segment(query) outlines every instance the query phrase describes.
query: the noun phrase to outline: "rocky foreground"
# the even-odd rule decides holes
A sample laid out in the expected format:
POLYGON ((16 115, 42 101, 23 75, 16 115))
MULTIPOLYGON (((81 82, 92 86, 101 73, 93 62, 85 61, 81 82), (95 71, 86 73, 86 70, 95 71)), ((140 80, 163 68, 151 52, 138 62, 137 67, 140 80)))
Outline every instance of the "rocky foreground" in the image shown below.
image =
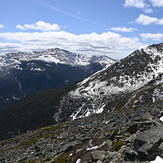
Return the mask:
POLYGON ((158 104, 146 105, 140 108, 119 110, 113 110, 115 111, 95 115, 56 125, 49 126, 33 131, 29 131, 26 133, 1 142, 0 143, 0 162, 3 163, 24 163, 26 162, 31 163, 36 162, 59 163, 118 163, 133 162, 137 163, 141 162, 148 163, 153 160, 158 156, 163 157, 163 123, 160 118, 163 116, 163 106, 161 101, 158 104))

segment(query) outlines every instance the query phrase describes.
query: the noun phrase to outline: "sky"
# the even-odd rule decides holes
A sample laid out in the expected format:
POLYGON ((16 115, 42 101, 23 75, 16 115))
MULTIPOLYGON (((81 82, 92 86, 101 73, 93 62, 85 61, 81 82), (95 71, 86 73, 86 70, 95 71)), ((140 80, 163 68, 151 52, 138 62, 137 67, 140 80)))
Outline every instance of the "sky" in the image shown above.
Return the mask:
POLYGON ((87 55, 106 55, 115 59, 121 59, 127 56, 135 50, 145 47, 149 45, 163 42, 163 0, 0 0, 0 55, 13 52, 21 51, 25 52, 32 51, 40 51, 53 48, 60 48, 87 55))

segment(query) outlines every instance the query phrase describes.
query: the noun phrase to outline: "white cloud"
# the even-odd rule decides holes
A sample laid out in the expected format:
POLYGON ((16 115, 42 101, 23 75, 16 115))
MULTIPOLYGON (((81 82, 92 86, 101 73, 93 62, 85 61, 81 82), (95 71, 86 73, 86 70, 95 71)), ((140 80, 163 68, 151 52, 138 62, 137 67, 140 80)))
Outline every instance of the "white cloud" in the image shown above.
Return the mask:
POLYGON ((136 8, 141 9, 146 13, 153 13, 155 9, 153 8, 158 7, 163 7, 163 0, 125 0, 124 7, 132 7, 136 8))
POLYGON ((19 29, 24 30, 26 30, 31 29, 45 31, 55 31, 60 30, 60 28, 57 24, 53 24, 47 23, 43 21, 39 21, 34 24, 26 24, 22 26, 20 25, 15 26, 19 29))
POLYGON ((162 25, 163 25, 163 18, 161 19, 159 19, 157 23, 157 24, 162 25))
POLYGON ((4 28, 4 25, 0 24, 0 28, 4 28))
MULTIPOLYGON (((107 32, 100 34, 95 33, 87 34, 83 34, 77 35, 63 31, 56 32, 52 31, 43 31, 45 32, 25 33, 21 32, 13 33, 0 33, 0 38, 6 39, 9 41, 18 41, 21 43, 17 44, 17 50, 20 51, 26 51, 41 50, 45 49, 58 47, 85 54, 90 54, 88 55, 95 54, 102 54, 109 55, 110 57, 119 59, 124 57, 126 56, 132 51, 146 46, 147 45, 141 43, 138 38, 131 38, 123 37, 120 35, 116 33, 111 32, 107 32)), ((11 48, 8 48, 9 53, 11 48)))
POLYGON ((19 50, 17 49, 21 49, 22 45, 20 44, 15 43, 11 43, 7 42, 8 43, 1 43, 0 41, 0 54, 3 54, 9 52, 15 52, 19 50))
POLYGON ((145 25, 156 24, 160 24, 161 26, 162 20, 163 19, 157 19, 156 17, 152 17, 145 15, 142 14, 140 15, 139 16, 135 21, 136 23, 145 25))
POLYGON ((163 0, 149 0, 152 4, 153 7, 163 7, 163 0))
POLYGON ((125 0, 125 2, 124 6, 127 7, 132 7, 141 8, 142 9, 146 7, 146 5, 145 0, 125 0))
POLYGON ((161 33, 155 33, 157 34, 149 33, 144 33, 140 34, 140 35, 144 41, 150 39, 154 41, 161 41, 162 37, 163 39, 163 34, 161 33))
POLYGON ((146 3, 146 0, 125 0, 124 8, 125 7, 134 7, 140 9, 141 9, 146 13, 153 13, 154 12, 152 8, 150 7, 149 3, 146 3))
POLYGON ((142 15, 138 15, 140 16, 135 20, 136 23, 146 25, 154 24, 157 25, 163 25, 163 18, 159 19, 155 17, 151 17, 146 15, 140 14, 142 15))
POLYGON ((144 12, 149 14, 154 12, 152 8, 147 8, 149 7, 145 8, 144 7, 144 12))
POLYGON ((114 27, 112 28, 108 28, 111 30, 118 32, 133 32, 133 31, 138 29, 130 27, 129 28, 123 27, 114 27))

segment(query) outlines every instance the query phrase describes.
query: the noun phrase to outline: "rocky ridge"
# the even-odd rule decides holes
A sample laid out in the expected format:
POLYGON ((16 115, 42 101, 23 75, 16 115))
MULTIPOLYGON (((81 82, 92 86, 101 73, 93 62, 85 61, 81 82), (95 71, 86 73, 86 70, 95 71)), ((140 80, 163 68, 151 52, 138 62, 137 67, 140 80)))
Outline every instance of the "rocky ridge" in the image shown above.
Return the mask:
MULTIPOLYGON (((37 52, 39 51, 27 52, 9 53, 0 56, 0 70, 4 70, 3 71, 6 69, 14 68, 22 70, 21 66, 21 62, 24 61, 32 61, 30 60, 44 61, 48 63, 65 64, 73 66, 86 66, 93 63, 99 63, 103 65, 110 64, 115 61, 116 60, 114 60, 107 56, 102 55, 100 56, 95 55, 91 56, 81 54, 73 52, 68 51, 63 49, 55 48, 53 49, 46 49, 48 50, 37 52)), ((36 68, 32 70, 35 71, 44 71, 39 68, 36 68)))
POLYGON ((141 162, 148 163, 153 160, 158 156, 163 157, 163 136, 162 132, 163 128, 163 122, 161 121, 163 114, 162 100, 161 102, 150 105, 144 105, 136 109, 115 110, 104 114, 95 114, 90 117, 81 118, 73 121, 45 127, 37 130, 31 131, 13 138, 0 142, 0 162, 4 163, 7 162, 19 162, 17 163, 33 162, 70 163, 78 163, 76 162, 85 163, 91 162, 102 163, 122 163, 132 162, 139 163, 141 162))
MULTIPOLYGON (((103 112, 114 109, 118 109, 119 107, 123 107, 123 105, 119 106, 119 99, 125 97, 131 93, 144 87, 154 80, 158 78, 163 72, 163 44, 159 44, 155 45, 151 45, 144 49, 137 50, 127 57, 101 70, 77 84, 76 89, 72 90, 68 95, 64 96, 61 102, 60 107, 60 114, 54 115, 58 121, 59 120, 66 116, 74 119, 78 117, 88 116, 92 114, 97 113, 103 112), (69 107, 69 110, 65 109, 69 107), (61 114, 64 112, 66 114, 61 114)), ((127 100, 132 101, 132 97, 127 100)), ((159 80, 161 84, 162 80, 159 80)), ((159 84, 159 83, 155 83, 155 85, 159 84)), ((160 98, 162 93, 160 93, 160 98)), ((126 104, 123 102, 124 106, 126 104)))

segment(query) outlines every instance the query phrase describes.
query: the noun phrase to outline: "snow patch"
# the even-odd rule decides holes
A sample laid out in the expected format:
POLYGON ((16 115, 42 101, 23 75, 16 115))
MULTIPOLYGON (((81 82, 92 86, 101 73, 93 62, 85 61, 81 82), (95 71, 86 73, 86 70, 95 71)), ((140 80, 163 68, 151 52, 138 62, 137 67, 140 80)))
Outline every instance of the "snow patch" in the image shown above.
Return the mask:
POLYGON ((94 111, 98 114, 101 113, 102 113, 104 109, 105 105, 105 104, 99 109, 94 111))
POLYGON ((65 62, 58 60, 60 59, 55 58, 50 55, 45 55, 41 56, 38 56, 40 57, 36 60, 41 60, 47 62, 53 62, 57 64, 58 63, 63 64, 67 64, 65 62))
POLYGON ((161 118, 160 116, 160 121, 162 121, 163 123, 163 115, 161 118))
POLYGON ((89 109, 85 115, 87 117, 91 115, 91 111, 90 113, 89 109))
POLYGON ((18 98, 13 95, 13 99, 15 100, 19 100, 19 98, 18 98))
POLYGON ((70 153, 69 156, 72 156, 74 154, 70 153))
POLYGON ((97 146, 93 146, 95 147, 87 148, 87 150, 91 150, 96 149, 99 147, 97 146))
POLYGON ((31 70, 36 71, 45 71, 45 69, 39 68, 34 68, 31 70))
POLYGON ((154 161, 151 161, 151 163, 163 163, 163 159, 160 157, 158 155, 154 161))
POLYGON ((76 163, 80 163, 81 161, 81 159, 78 159, 76 162, 76 163))
MULTIPOLYGON (((79 108, 77 112, 72 114, 70 117, 72 117, 73 121, 74 120, 77 118, 79 118, 78 115, 79 114, 81 110, 84 105, 83 103, 83 106, 79 108)), ((80 117, 82 117, 81 115, 80 117)))

